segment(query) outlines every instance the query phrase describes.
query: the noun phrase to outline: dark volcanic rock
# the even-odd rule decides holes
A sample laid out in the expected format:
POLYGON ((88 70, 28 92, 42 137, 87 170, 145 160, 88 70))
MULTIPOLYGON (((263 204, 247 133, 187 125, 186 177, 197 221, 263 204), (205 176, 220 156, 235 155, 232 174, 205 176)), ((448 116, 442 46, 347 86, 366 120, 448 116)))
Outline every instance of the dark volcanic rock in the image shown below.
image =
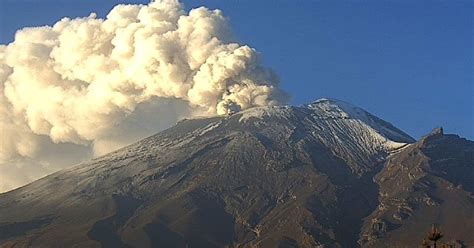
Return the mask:
POLYGON ((415 244, 419 244, 429 230, 431 223, 437 223, 443 231, 445 240, 462 240, 467 245, 472 246, 474 242, 474 203, 473 195, 474 173, 474 142, 463 139, 455 135, 444 135, 442 129, 435 129, 434 131, 417 142, 405 148, 401 151, 389 157, 382 171, 376 175, 375 179, 380 187, 379 204, 376 210, 367 218, 363 228, 360 243, 370 247, 411 247, 415 244))
POLYGON ((451 240, 462 239, 467 246, 474 243, 466 233, 472 233, 473 146, 471 142, 452 135, 433 134, 412 145, 413 139, 390 124, 358 108, 339 101, 323 99, 306 106, 255 108, 224 117, 183 120, 170 129, 97 159, 51 175, 19 189, 0 195, 0 246, 71 247, 315 247, 344 247, 393 245, 408 246, 421 242, 421 237, 432 222, 438 222, 451 240))

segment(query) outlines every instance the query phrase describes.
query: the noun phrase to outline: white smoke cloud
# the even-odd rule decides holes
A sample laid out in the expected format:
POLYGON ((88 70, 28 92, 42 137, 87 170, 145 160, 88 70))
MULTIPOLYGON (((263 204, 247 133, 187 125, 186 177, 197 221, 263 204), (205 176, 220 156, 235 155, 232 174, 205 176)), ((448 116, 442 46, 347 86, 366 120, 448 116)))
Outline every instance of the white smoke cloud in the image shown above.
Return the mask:
POLYGON ((7 45, 0 45, 0 132, 1 136, 0 159, 0 192, 11 189, 71 164, 105 153, 170 126, 180 118, 201 115, 224 114, 253 106, 274 105, 285 101, 286 96, 278 87, 278 80, 272 71, 262 66, 257 52, 250 47, 233 42, 232 34, 226 19, 219 10, 210 10, 203 7, 186 12, 181 4, 173 0, 153 1, 147 5, 118 5, 103 19, 97 18, 95 14, 82 18, 74 19, 64 18, 52 26, 27 28, 17 31, 14 41, 7 45))

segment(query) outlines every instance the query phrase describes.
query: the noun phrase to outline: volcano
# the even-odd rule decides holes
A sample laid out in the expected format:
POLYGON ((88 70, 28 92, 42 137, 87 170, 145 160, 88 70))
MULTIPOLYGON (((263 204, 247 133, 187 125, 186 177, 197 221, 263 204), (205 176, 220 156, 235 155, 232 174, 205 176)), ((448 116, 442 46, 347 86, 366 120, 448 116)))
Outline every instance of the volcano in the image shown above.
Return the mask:
POLYGON ((321 99, 303 106, 273 106, 252 108, 227 116, 185 119, 164 131, 106 155, 52 174, 23 187, 0 195, 0 247, 7 247, 418 247, 434 222, 438 225, 444 236, 440 241, 460 246, 474 246, 474 142, 449 134, 444 134, 440 127, 417 141, 396 127, 360 108, 339 100, 321 99))

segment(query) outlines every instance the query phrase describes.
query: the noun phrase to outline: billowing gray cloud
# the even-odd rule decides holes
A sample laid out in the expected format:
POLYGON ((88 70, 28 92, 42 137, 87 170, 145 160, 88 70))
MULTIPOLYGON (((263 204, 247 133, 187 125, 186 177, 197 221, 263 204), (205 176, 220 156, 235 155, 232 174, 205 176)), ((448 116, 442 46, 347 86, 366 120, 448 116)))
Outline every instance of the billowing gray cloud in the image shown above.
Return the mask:
POLYGON ((69 165, 109 151, 165 128, 183 117, 222 114, 255 106, 272 105, 284 102, 287 96, 278 88, 278 79, 272 71, 261 65, 258 53, 252 48, 232 42, 232 33, 226 19, 219 10, 212 10, 202 7, 185 12, 181 4, 175 0, 153 1, 147 5, 118 5, 103 19, 97 18, 94 13, 87 17, 74 19, 64 18, 52 26, 25 28, 17 32, 14 41, 7 45, 0 45, 0 130, 2 137, 0 151, 0 192, 8 190, 69 165))

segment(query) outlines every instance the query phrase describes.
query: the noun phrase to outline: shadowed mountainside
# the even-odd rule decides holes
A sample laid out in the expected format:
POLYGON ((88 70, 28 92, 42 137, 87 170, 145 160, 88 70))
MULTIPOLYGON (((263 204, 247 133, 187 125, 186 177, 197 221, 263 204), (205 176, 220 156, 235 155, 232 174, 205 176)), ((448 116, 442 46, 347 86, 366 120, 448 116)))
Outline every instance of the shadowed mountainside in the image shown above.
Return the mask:
POLYGON ((467 234, 474 233, 472 185, 474 143, 454 135, 445 135, 439 129, 417 142, 394 126, 358 108, 337 100, 322 99, 308 105, 297 107, 286 106, 253 108, 230 116, 183 120, 170 129, 102 157, 53 174, 16 190, 0 195, 0 246, 90 247, 316 247, 321 244, 330 247, 410 247, 420 242, 432 222, 438 222, 448 239, 461 239, 468 245, 474 245, 474 239, 467 234))

